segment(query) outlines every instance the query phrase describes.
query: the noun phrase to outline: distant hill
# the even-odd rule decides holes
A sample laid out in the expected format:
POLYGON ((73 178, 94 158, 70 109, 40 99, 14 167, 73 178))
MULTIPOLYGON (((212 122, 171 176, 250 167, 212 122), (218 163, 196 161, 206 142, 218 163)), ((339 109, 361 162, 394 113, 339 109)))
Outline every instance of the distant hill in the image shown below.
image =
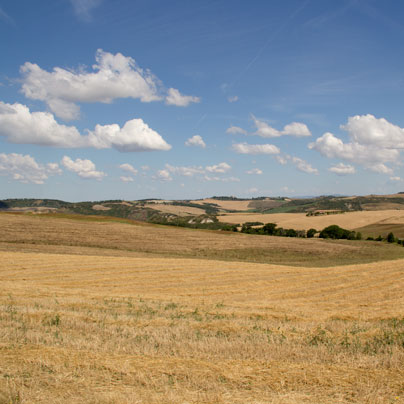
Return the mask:
MULTIPOLYGON (((76 202, 69 202, 53 199, 5 199, 0 202, 0 210, 5 211, 41 213, 62 213, 109 216, 161 224, 214 229, 229 229, 232 225, 218 221, 217 216, 232 213, 259 213, 263 214, 282 213, 305 213, 313 216, 356 211, 370 211, 404 209, 404 193, 390 195, 340 196, 335 195, 306 198, 267 197, 263 196, 250 199, 239 198, 232 196, 216 196, 209 198, 197 200, 169 200, 152 199, 132 201, 116 200, 111 200, 76 202)), ((266 222, 271 222, 270 216, 266 222)))

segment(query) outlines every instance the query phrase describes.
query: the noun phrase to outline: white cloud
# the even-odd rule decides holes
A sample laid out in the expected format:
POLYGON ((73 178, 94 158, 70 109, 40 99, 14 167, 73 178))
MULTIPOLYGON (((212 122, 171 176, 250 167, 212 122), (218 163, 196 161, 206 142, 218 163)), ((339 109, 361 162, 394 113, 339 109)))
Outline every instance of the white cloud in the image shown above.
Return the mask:
POLYGON ((94 179, 101 180, 106 174, 100 171, 96 171, 96 166, 92 161, 87 159, 83 160, 78 157, 74 162, 69 156, 64 156, 61 162, 64 167, 68 170, 75 173, 80 177, 86 179, 94 179))
POLYGON ((371 171, 383 174, 389 174, 389 175, 393 174, 393 170, 389 167, 382 163, 377 163, 367 168, 371 171))
POLYGON ((365 145, 355 142, 345 143, 340 139, 336 137, 331 133, 328 132, 316 139, 316 141, 309 144, 309 148, 318 151, 324 156, 330 158, 336 158, 364 166, 364 167, 373 171, 389 173, 392 170, 384 164, 386 163, 394 163, 398 162, 400 154, 399 150, 395 149, 390 149, 372 145, 365 145))
POLYGON ((123 170, 133 174, 134 175, 136 175, 138 172, 138 170, 134 168, 131 164, 125 163, 123 164, 122 164, 118 167, 121 168, 123 170))
POLYGON ((355 172, 355 167, 351 165, 342 163, 339 163, 329 168, 329 172, 330 171, 338 175, 343 175, 354 174, 355 172))
POLYGON ((239 178, 235 177, 222 177, 205 175, 203 178, 206 181, 213 181, 230 182, 239 182, 240 180, 239 178))
POLYGON ((216 165, 208 166, 206 167, 206 171, 212 173, 225 173, 231 170, 231 166, 225 162, 223 162, 216 165))
POLYGON ((282 131, 280 131, 272 127, 262 120, 258 120, 255 116, 252 115, 252 118, 257 129, 254 134, 266 138, 273 138, 283 136, 287 136, 304 137, 311 136, 311 132, 305 124, 301 123, 295 122, 285 125, 282 131))
POLYGON ((278 155, 274 157, 276 158, 275 159, 279 162, 278 163, 282 165, 286 165, 288 161, 288 157, 290 156, 285 155, 287 156, 278 155))
POLYGON ((121 181, 126 183, 131 182, 135 181, 134 180, 132 177, 128 176, 121 176, 120 179, 121 181))
POLYGON ((141 166, 141 168, 143 171, 147 171, 151 169, 150 168, 148 165, 145 165, 141 166))
POLYGON ((287 155, 289 154, 282 154, 284 155, 279 155, 275 156, 275 158, 281 165, 285 165, 289 162, 293 164, 298 170, 309 174, 318 174, 318 170, 317 169, 312 167, 309 163, 302 159, 298 157, 287 155))
POLYGON ((390 180, 393 181, 398 182, 402 180, 401 177, 397 176, 393 176, 395 177, 390 177, 390 180))
POLYGON ((110 148, 114 148, 121 152, 161 151, 166 151, 171 149, 171 147, 162 137, 162 136, 152 129, 141 119, 133 119, 126 122, 121 129, 118 124, 104 125, 96 125, 94 131, 88 133, 88 145, 99 149, 110 148))
POLYGON ((342 125, 341 128, 347 131, 350 136, 352 141, 364 145, 376 146, 381 148, 404 149, 404 129, 389 122, 383 118, 378 119, 370 114, 366 115, 349 117, 346 125, 342 125))
POLYGON ((237 102, 239 98, 238 96, 228 96, 227 98, 228 102, 233 103, 233 102, 237 102))
POLYGON ((70 0, 76 14, 79 18, 84 20, 87 21, 91 20, 91 10, 97 7, 101 2, 101 0, 70 0))
POLYGON ((157 179, 159 179, 163 181, 172 181, 172 178, 169 171, 165 169, 161 170, 158 170, 157 173, 157 179))
POLYGON ((163 170, 170 174, 179 175, 187 177, 192 177, 199 176, 203 179, 207 181, 221 181, 226 182, 239 181, 239 179, 234 177, 212 176, 207 174, 224 174, 231 170, 231 166, 225 162, 223 162, 216 165, 208 166, 204 167, 200 166, 173 166, 169 164, 165 164, 165 169, 163 170))
POLYGON ((31 112, 27 106, 18 103, 12 104, 7 104, 0 101, 0 136, 5 136, 8 141, 12 143, 25 144, 34 144, 46 146, 69 147, 83 147, 85 142, 83 138, 75 127, 62 125, 57 122, 52 114, 45 112, 31 112))
POLYGON ((245 172, 248 174, 253 175, 253 174, 258 175, 262 175, 263 173, 262 169, 254 168, 245 172))
POLYGON ((259 190, 255 187, 251 187, 253 188, 249 188, 246 192, 246 194, 254 194, 258 193, 259 190))
POLYGON ((184 107, 188 106, 191 103, 197 103, 201 102, 199 97, 183 95, 179 92, 179 90, 173 88, 169 88, 168 93, 166 97, 166 101, 165 101, 167 105, 172 105, 184 107))
POLYGON ((57 163, 49 163, 45 166, 36 162, 34 158, 29 155, 16 154, 16 153, 7 154, 1 153, 0 156, 0 175, 5 176, 9 176, 13 179, 25 183, 43 184, 49 175, 61 174, 61 171, 57 163))
POLYGON ((393 170, 387 164, 400 164, 401 161, 400 154, 404 146, 404 129, 387 121, 384 117, 379 119, 370 114, 365 115, 349 117, 346 125, 341 125, 341 128, 347 131, 351 142, 345 143, 331 133, 327 132, 313 142, 309 144, 309 148, 316 150, 326 157, 331 158, 337 158, 352 163, 358 164, 372 171, 385 174, 392 174, 393 170))
POLYGON ((64 69, 56 66, 50 73, 35 64, 28 62, 21 66, 20 70, 23 76, 22 91, 27 98, 44 101, 57 116, 65 120, 78 119, 80 111, 77 103, 81 102, 88 103, 100 102, 109 103, 118 98, 129 98, 138 99, 142 102, 160 101, 166 98, 166 103, 170 105, 186 106, 192 102, 199 102, 199 97, 185 96, 175 89, 170 87, 165 98, 163 85, 149 70, 140 69, 133 58, 124 56, 120 53, 113 54, 99 49, 96 53, 96 64, 92 65, 93 70, 89 72, 83 69, 77 71, 64 69))
POLYGON ((18 103, 10 104, 0 102, 0 136, 5 136, 8 141, 12 143, 41 145, 68 148, 93 147, 100 149, 109 148, 114 148, 122 152, 154 151, 159 150, 167 150, 171 148, 159 134, 153 130, 141 119, 133 119, 126 122, 122 128, 117 124, 103 125, 96 125, 94 131, 87 130, 87 135, 81 135, 75 126, 60 125, 51 113, 45 112, 31 112, 27 106, 18 103))
POLYGON ((166 164, 166 170, 171 173, 174 174, 190 177, 192 177, 197 174, 202 174, 206 171, 201 167, 195 167, 177 166, 173 166, 169 164, 166 164))
POLYGON ((186 146, 194 146, 204 148, 207 146, 200 135, 194 135, 194 136, 188 139, 185 143, 186 146))
POLYGON ((302 159, 297 157, 291 157, 291 160, 298 170, 309 174, 318 174, 318 170, 317 169, 312 167, 309 163, 302 159))
POLYGON ((46 165, 46 169, 49 174, 54 175, 58 174, 58 175, 62 174, 62 170, 59 166, 58 163, 49 163, 47 164, 46 165))
POLYGON ((233 151, 240 154, 267 154, 271 155, 274 154, 278 154, 280 153, 280 149, 276 146, 271 144, 255 145, 244 143, 240 143, 238 144, 234 144, 232 147, 233 151))
POLYGON ((241 134, 246 135, 247 133, 248 132, 239 127, 235 126, 230 126, 226 131, 227 134, 241 134))

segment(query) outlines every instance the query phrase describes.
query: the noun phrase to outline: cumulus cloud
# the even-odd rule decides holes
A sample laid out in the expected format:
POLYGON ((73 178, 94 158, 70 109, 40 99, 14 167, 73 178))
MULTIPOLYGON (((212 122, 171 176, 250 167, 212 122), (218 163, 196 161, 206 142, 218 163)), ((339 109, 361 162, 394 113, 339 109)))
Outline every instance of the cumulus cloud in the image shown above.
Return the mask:
POLYGON ((132 177, 128 176, 121 176, 120 179, 121 181, 126 183, 131 182, 135 181, 134 180, 132 177))
POLYGON ((395 163, 399 161, 400 151, 396 149, 385 148, 367 144, 361 144, 357 142, 344 143, 342 140, 336 137, 331 133, 327 132, 316 140, 316 141, 309 144, 309 148, 318 151, 324 156, 330 158, 336 158, 361 165, 370 170, 382 173, 389 173, 393 170, 385 165, 385 163, 395 163))
POLYGON ((0 175, 10 177, 14 180, 25 183, 43 184, 48 179, 49 175, 61 174, 61 169, 57 163, 49 163, 45 166, 36 162, 34 158, 29 155, 25 155, 13 153, 9 154, 0 153, 0 175))
POLYGON ((101 180, 106 174, 100 171, 96 171, 96 167, 94 163, 90 160, 86 159, 83 160, 79 158, 73 161, 70 157, 64 156, 61 162, 64 167, 68 170, 75 173, 80 177, 86 179, 94 179, 101 180))
POLYGON ((390 180, 396 182, 398 182, 402 180, 401 177, 397 176, 392 176, 394 177, 390 177, 390 180))
POLYGON ((162 169, 164 170, 158 170, 157 173, 157 179, 159 179, 163 181, 172 181, 172 178, 169 171, 166 169, 162 169))
POLYGON ((263 173, 262 169, 254 168, 245 172, 248 174, 253 175, 253 174, 258 175, 262 175, 263 173))
POLYGON ((133 58, 124 56, 120 53, 113 54, 99 49, 96 53, 96 64, 92 65, 93 70, 89 72, 82 69, 77 71, 64 69, 56 66, 50 73, 35 64, 28 62, 21 66, 20 70, 23 76, 22 91, 27 98, 44 101, 54 114, 65 120, 78 119, 80 110, 77 102, 91 103, 96 102, 109 103, 118 98, 129 98, 138 99, 142 102, 148 102, 166 99, 166 103, 170 105, 186 106, 193 102, 200 102, 198 97, 182 95, 178 90, 170 87, 165 98, 162 84, 149 70, 145 70, 139 67, 133 58))
POLYGON ((283 136, 287 136, 304 137, 311 136, 311 132, 305 124, 296 122, 293 122, 284 126, 283 130, 278 130, 272 127, 265 122, 256 118, 256 117, 252 115, 252 118, 257 130, 254 134, 266 138, 273 138, 283 136))
POLYGON ((114 148, 122 152, 137 152, 142 151, 165 150, 171 149, 171 146, 165 142, 163 138, 158 133, 153 130, 141 119, 133 119, 126 122, 122 129, 118 124, 104 125, 96 125, 95 130, 88 134, 88 144, 98 149, 109 148, 114 148))
POLYGON ((200 102, 200 98, 195 96, 191 96, 183 95, 179 92, 179 90, 173 88, 169 88, 168 93, 165 99, 166 104, 169 105, 173 105, 178 106, 185 107, 192 103, 198 103, 200 102))
POLYGON ((0 136, 4 136, 10 143, 26 144, 26 143, 46 146, 69 147, 82 147, 86 144, 83 138, 75 127, 62 125, 57 122, 52 114, 45 112, 31 112, 27 106, 18 103, 12 104, 7 104, 0 101, 0 136))
POLYGON ((228 102, 233 103, 233 102, 237 102, 239 98, 238 96, 228 96, 227 98, 228 102))
POLYGON ((194 135, 194 136, 188 139, 185 143, 186 146, 194 146, 204 148, 207 146, 200 135, 194 135))
POLYGON ((336 174, 341 176, 344 175, 354 174, 355 172, 355 167, 351 165, 342 163, 339 163, 329 168, 328 170, 336 174))
POLYGON ((206 167, 206 171, 212 173, 225 173, 231 170, 231 166, 225 162, 223 162, 216 165, 208 166, 206 167))
POLYGON ((247 133, 248 132, 239 127, 235 126, 230 126, 226 131, 227 134, 235 134, 233 135, 239 134, 246 135, 247 133))
POLYGON ((271 155, 280 153, 280 149, 276 146, 271 144, 264 144, 260 145, 256 144, 238 143, 239 144, 234 144, 232 147, 233 151, 240 154, 253 154, 251 155, 260 154, 267 154, 271 155))
POLYGON ((349 117, 346 125, 342 125, 341 128, 347 131, 350 136, 352 141, 364 145, 369 145, 382 148, 404 149, 404 129, 387 121, 386 119, 382 118, 378 119, 374 116, 370 114, 365 115, 349 117))
POLYGON ((122 128, 117 124, 103 125, 97 125, 93 131, 87 130, 87 135, 81 135, 76 127, 59 124, 51 113, 45 112, 31 112, 27 106, 18 103, 10 104, 0 102, 0 136, 5 136, 8 141, 12 143, 41 145, 68 148, 93 147, 100 149, 114 148, 122 152, 130 152, 168 150, 172 148, 157 132, 153 130, 141 119, 133 119, 126 122, 122 128))
POLYGON ((404 129, 387 121, 385 118, 377 118, 370 114, 365 115, 358 115, 348 118, 347 124, 341 125, 341 129, 347 131, 351 142, 346 143, 329 132, 325 133, 314 142, 309 144, 309 148, 313 149, 319 152, 324 156, 330 158, 337 158, 352 163, 358 164, 372 171, 385 174, 391 174, 393 170, 388 164, 399 164, 401 159, 400 154, 404 146, 404 129))
POLYGON ((122 164, 118 167, 121 168, 123 170, 132 174, 135 175, 138 173, 138 170, 134 168, 131 164, 125 163, 123 164, 122 164))

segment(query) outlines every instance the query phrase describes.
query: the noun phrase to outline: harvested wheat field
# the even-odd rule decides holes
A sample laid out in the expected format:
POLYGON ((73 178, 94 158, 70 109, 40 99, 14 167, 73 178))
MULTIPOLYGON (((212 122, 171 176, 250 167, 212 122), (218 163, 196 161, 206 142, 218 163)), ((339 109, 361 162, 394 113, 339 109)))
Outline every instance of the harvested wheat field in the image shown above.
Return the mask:
POLYGON ((156 203, 152 204, 145 204, 144 207, 154 209, 164 213, 169 213, 181 216, 194 215, 201 215, 205 214, 205 210, 201 208, 201 209, 194 207, 174 205, 159 203, 156 203))
POLYGON ((0 277, 1 287, 0 368, 1 403, 337 403, 373 403, 404 402, 404 296, 404 261, 398 261, 321 269, 189 259, 106 257, 14 252, 1 252, 0 277))
POLYGON ((377 211, 361 211, 347 212, 340 214, 335 214, 316 216, 306 216, 306 213, 277 213, 271 214, 243 213, 245 214, 231 213, 225 214, 218 216, 219 221, 239 224, 249 222, 259 221, 265 223, 276 223, 279 227, 301 229, 305 229, 314 228, 320 230, 330 225, 335 224, 351 230, 377 223, 388 223, 403 224, 404 228, 404 210, 381 210, 377 211))
POLYGON ((193 203, 199 204, 208 203, 214 204, 221 208, 221 209, 228 210, 235 210, 242 211, 250 209, 249 205, 251 202, 251 200, 222 200, 209 198, 205 198, 207 199, 193 201, 193 203))
POLYGON ((404 249, 380 243, 357 242, 359 249, 352 243, 338 243, 309 240, 305 256, 303 242, 294 251, 291 244, 282 250, 283 262, 294 262, 300 254, 306 262, 304 266, 255 263, 252 255, 267 252, 266 260, 278 256, 272 251, 282 247, 283 238, 200 231, 115 222, 101 219, 2 214, 0 218, 0 403, 67 403, 144 404, 319 403, 404 403, 404 259, 377 261, 404 249), (243 256, 243 261, 228 252, 217 259, 213 246, 218 242, 222 250, 227 243, 251 248, 250 255, 243 256), (374 261, 366 264, 342 265, 333 249, 348 255, 352 263, 361 259, 374 261), (360 249, 377 250, 377 245, 389 252, 364 257, 359 254, 360 249), (198 241, 204 250, 203 259, 189 258, 195 252, 198 241), (308 265, 309 256, 323 255, 323 260, 312 261, 321 266, 308 265), (253 244, 266 240, 270 247, 253 250, 253 244), (188 256, 179 251, 187 247, 188 256), (335 259, 340 266, 329 265, 335 259))
POLYGON ((146 256, 217 259, 229 261, 241 261, 291 265, 296 266, 332 266, 404 258, 404 248, 397 245, 388 245, 376 242, 339 240, 341 241, 261 236, 237 233, 154 225, 105 217, 54 214, 40 215, 0 213, 0 250, 56 252, 93 255, 146 256))

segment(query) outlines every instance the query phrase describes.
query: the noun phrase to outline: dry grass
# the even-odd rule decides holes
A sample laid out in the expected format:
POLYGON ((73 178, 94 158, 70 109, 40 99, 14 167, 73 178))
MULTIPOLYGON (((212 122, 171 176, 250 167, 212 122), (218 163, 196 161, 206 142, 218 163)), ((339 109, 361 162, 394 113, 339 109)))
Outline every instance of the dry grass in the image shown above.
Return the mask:
POLYGON ((242 214, 232 213, 219 216, 218 219, 223 222, 236 223, 236 224, 248 222, 259 221, 265 223, 271 222, 276 223, 279 227, 301 229, 305 229, 314 228, 320 230, 329 225, 335 224, 348 229, 354 229, 372 224, 381 222, 386 223, 404 224, 404 210, 381 210, 379 211, 364 211, 348 212, 341 214, 314 216, 308 216, 304 213, 289 213, 267 214, 246 213, 242 214))
POLYGON ((199 201, 193 201, 193 203, 199 203, 201 204, 206 203, 210 203, 215 204, 221 208, 225 210, 231 210, 246 211, 250 209, 249 205, 251 201, 252 200, 240 201, 236 200, 234 201, 228 200, 230 201, 224 200, 225 201, 220 200, 207 198, 199 201))
POLYGON ((193 207, 181 206, 171 205, 167 205, 160 203, 158 204, 147 204, 143 205, 147 208, 150 208, 162 212, 166 213, 170 213, 181 216, 196 215, 201 215, 205 214, 205 210, 201 208, 201 209, 193 207))
POLYGON ((132 256, 144 256, 149 253, 157 256, 186 257, 283 264, 299 266, 325 266, 367 262, 398 258, 404 258, 404 248, 395 245, 373 242, 341 241, 335 242, 318 239, 302 239, 251 235, 229 232, 221 232, 152 225, 116 219, 67 215, 31 215, 2 213, 0 217, 0 250, 56 252, 90 254, 132 256))
POLYGON ((145 403, 149 404, 184 403, 320 403, 404 403, 404 294, 404 261, 321 269, 188 259, 106 257, 32 253, 0 252, 0 403, 145 403))

